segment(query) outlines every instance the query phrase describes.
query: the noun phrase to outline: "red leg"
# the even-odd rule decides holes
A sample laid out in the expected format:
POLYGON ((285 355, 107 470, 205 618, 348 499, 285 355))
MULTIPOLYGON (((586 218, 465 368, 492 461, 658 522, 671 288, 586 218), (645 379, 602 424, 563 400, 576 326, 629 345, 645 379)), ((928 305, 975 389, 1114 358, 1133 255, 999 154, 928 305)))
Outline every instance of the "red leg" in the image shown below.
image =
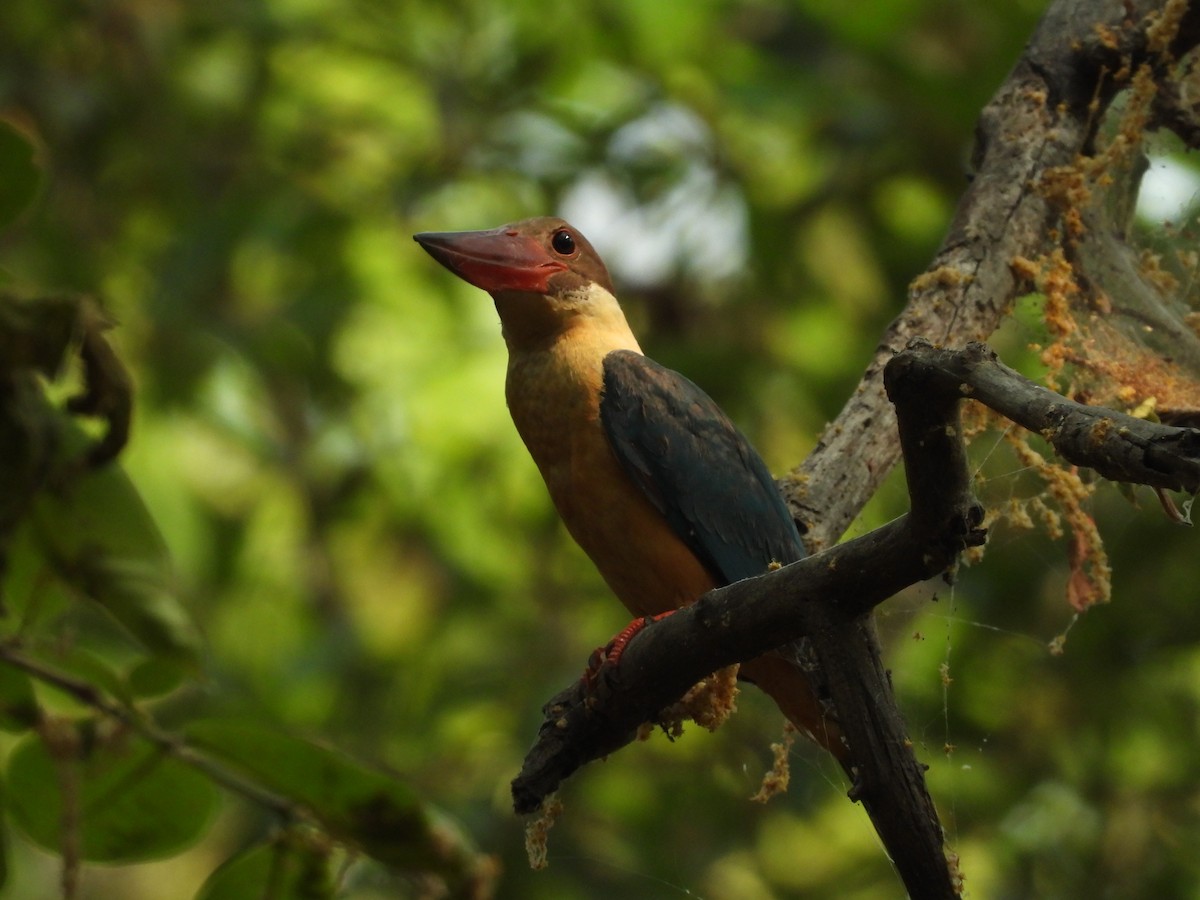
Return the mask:
POLYGON ((590 686, 594 681, 601 667, 606 663, 615 666, 632 638, 650 623, 659 621, 677 610, 669 610, 652 616, 635 619, 623 629, 607 644, 598 648, 590 655, 588 665, 582 679, 590 686))

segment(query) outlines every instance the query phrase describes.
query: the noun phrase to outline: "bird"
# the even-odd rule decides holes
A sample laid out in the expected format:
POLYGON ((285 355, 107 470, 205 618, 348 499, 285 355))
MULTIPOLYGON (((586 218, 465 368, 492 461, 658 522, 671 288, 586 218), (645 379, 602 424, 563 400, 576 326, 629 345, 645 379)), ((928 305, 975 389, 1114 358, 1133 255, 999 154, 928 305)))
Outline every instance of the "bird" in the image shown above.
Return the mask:
MULTIPOLYGON (((536 217, 487 230, 419 233, 413 238, 434 259, 462 279, 492 295, 509 355, 504 392, 513 422, 541 474, 555 508, 573 539, 588 555, 613 593, 635 617, 656 618, 691 603, 708 591, 795 561, 807 554, 799 531, 763 459, 717 404, 691 380, 645 356, 624 315, 605 264, 586 237, 560 217, 536 217)), ((769 652, 742 664, 738 676, 765 691, 793 724, 844 763, 846 750, 836 723, 805 670, 792 659, 769 652)))

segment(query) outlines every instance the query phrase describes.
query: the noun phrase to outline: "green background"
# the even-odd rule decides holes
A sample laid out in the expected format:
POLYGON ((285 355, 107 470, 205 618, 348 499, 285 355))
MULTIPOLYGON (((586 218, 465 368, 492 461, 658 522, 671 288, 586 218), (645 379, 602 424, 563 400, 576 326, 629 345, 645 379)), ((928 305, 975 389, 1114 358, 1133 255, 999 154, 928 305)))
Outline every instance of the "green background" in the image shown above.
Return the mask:
MULTIPOLYGON (((413 231, 482 228, 534 214, 565 214, 606 256, 644 349, 706 388, 752 438, 776 473, 797 464, 842 405, 911 280, 931 259, 965 184, 973 121, 1017 57, 1043 6, 1039 2, 579 0, 173 2, 9 0, 0 7, 0 113, 34 141, 44 177, 33 205, 0 240, 0 272, 10 293, 80 292, 97 296, 120 326, 110 335, 138 384, 135 432, 122 461, 163 530, 208 645, 207 680, 175 697, 162 714, 168 725, 202 716, 273 723, 389 768, 503 861, 503 898, 896 898, 901 890, 837 767, 806 745, 792 753, 792 791, 764 807, 750 803, 781 727, 778 712, 748 689, 737 717, 716 736, 691 730, 676 744, 657 736, 579 774, 562 792, 567 811, 551 834, 549 869, 530 873, 507 792, 548 697, 580 673, 589 653, 628 619, 560 525, 503 406, 504 350, 490 298, 449 276, 409 239, 413 231)), ((1046 644, 1070 625, 1065 541, 1003 528, 958 585, 916 589, 879 610, 897 691, 973 897, 1200 897, 1200 753, 1196 753, 1200 666, 1194 534, 1168 524, 1146 491, 1137 506, 1105 487, 1093 505, 1115 564, 1114 602, 1075 623, 1060 658, 1046 644)), ((262 812, 229 800, 200 844, 169 861, 85 870, 81 897, 188 898, 262 821, 262 812)), ((1 897, 27 898, 56 890, 56 860, 12 835, 13 874, 1 897)), ((986 436, 973 449, 990 463, 980 487, 989 504, 1039 491, 986 436)), ((894 477, 851 531, 858 534, 904 510, 902 483, 894 477)), ((346 897, 415 896, 416 886, 372 873, 352 878, 346 897)), ((1010 326, 997 344, 1013 359, 1038 335, 1036 320, 1010 326)))

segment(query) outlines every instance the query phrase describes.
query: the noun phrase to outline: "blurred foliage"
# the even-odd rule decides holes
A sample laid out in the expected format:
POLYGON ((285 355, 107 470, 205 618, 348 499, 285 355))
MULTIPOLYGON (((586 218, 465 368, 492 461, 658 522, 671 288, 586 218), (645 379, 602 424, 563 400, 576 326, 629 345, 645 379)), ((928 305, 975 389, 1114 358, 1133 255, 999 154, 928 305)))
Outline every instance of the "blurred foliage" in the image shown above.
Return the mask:
MULTIPOLYGON (((625 614, 560 527, 503 406, 504 351, 489 300, 433 265, 408 238, 414 231, 486 227, 532 214, 560 213, 582 228, 610 263, 641 342, 656 358, 697 378, 749 433, 776 471, 797 463, 845 399, 875 341, 941 239, 962 186, 973 119, 1020 52, 1041 2, 885 0, 856 5, 758 0, 589 3, 219 0, 204 4, 11 0, 0 6, 0 276, 9 295, 96 296, 117 327, 106 334, 137 384, 132 438, 120 461, 132 482, 97 533, 138 528, 140 495, 175 564, 169 604, 182 600, 207 641, 203 680, 187 677, 152 707, 163 726, 253 721, 269 733, 316 739, 370 763, 371 777, 339 752, 347 782, 393 774, 403 795, 435 803, 502 865, 501 897, 896 897, 898 885, 836 768, 808 747, 795 750, 791 794, 764 807, 750 803, 780 724, 772 706, 747 690, 740 714, 721 732, 639 744, 572 780, 544 873, 529 872, 507 788, 540 719, 540 704, 579 672, 590 651, 625 623, 625 614)), ((1115 567, 1114 602, 1074 622, 1064 599, 1067 548, 1042 534, 999 528, 985 560, 958 580, 884 605, 880 618, 900 695, 974 896, 1195 897, 1200 880, 1191 849, 1200 837, 1200 637, 1192 534, 1168 526, 1147 494, 1140 509, 1108 490, 1094 504, 1115 567), (1047 643, 1070 626, 1065 656, 1051 657, 1047 643)), ((333 891, 354 899, 418 895, 424 884, 332 850, 309 831, 279 830, 270 810, 227 791, 221 812, 189 851, 149 864, 82 868, 80 898, 254 897, 244 885, 271 876, 282 897, 333 891)), ((132 673, 163 646, 136 642, 47 578, 29 544, 12 544, 9 575, 44 594, 34 623, 10 609, 4 636, 39 626, 68 670, 116 697, 142 697, 132 673)), ((29 682, 4 674, 0 742, 10 772, 44 771, 14 801, 3 897, 52 896, 61 863, 41 850, 52 788, 29 738, 29 682)), ((1034 489, 984 440, 977 443, 989 503, 1034 489)), ((287 780, 318 757, 262 739, 262 754, 282 753, 280 792, 335 807, 346 794, 306 795, 287 780)), ((864 513, 860 531, 895 515, 904 503, 898 480, 864 513)), ((37 707, 80 722, 87 708, 38 683, 37 707)), ((997 345, 1018 360, 1037 326, 1017 320, 997 345)), ((60 382, 75 391, 87 373, 69 362, 60 382)), ((68 389, 35 382, 56 403, 68 389)))

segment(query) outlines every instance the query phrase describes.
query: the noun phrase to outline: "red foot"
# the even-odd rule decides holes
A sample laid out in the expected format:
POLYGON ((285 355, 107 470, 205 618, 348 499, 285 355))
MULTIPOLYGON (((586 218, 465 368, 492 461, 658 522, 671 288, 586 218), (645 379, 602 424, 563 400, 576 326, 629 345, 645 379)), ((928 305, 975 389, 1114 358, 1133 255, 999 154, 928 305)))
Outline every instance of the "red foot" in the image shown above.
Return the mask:
POLYGON ((623 629, 607 644, 598 648, 590 655, 588 665, 582 678, 590 689, 600 669, 604 664, 617 665, 628 644, 633 637, 650 623, 659 621, 677 610, 670 610, 652 616, 635 619, 623 629))

